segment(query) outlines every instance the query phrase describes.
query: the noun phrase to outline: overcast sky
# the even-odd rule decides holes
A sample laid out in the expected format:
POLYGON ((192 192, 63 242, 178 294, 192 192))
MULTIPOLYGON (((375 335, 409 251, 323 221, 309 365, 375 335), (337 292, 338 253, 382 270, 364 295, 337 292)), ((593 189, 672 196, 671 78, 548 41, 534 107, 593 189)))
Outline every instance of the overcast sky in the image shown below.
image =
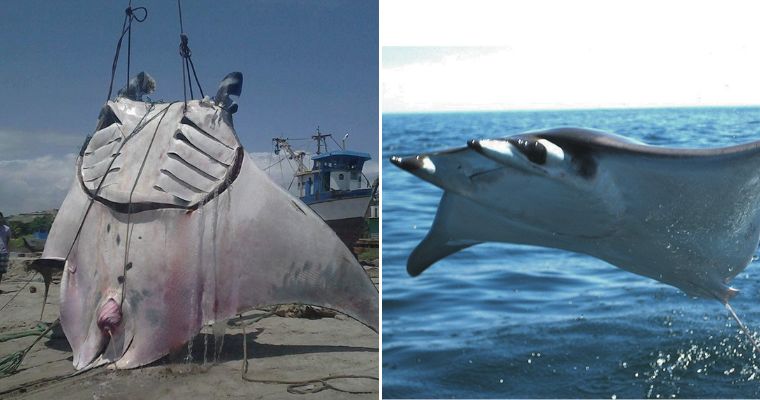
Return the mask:
POLYGON ((697 1, 506 1, 436 2, 415 1, 401 2, 390 0, 381 3, 383 56, 382 77, 383 112, 465 111, 490 110, 741 105, 760 105, 760 28, 758 6, 748 1, 701 2, 697 1), (425 15, 424 26, 416 16, 425 15))
MULTIPOLYGON (((234 117, 236 130, 245 148, 263 165, 268 162, 272 136, 307 137, 318 127, 339 137, 350 132, 349 148, 370 153, 374 159, 368 167, 377 173, 379 104, 378 61, 378 2, 371 0, 271 0, 208 2, 184 0, 182 5, 184 24, 201 84, 207 95, 214 95, 219 81, 230 71, 241 71, 245 77, 239 111, 234 117)), ((112 60, 128 1, 85 1, 57 2, 29 0, 3 7, 0 29, 0 145, 0 211, 7 214, 59 207, 74 175, 74 158, 86 136, 92 132, 107 94, 112 60)), ((131 72, 146 71, 157 80, 157 92, 150 97, 169 101, 182 99, 180 58, 178 54, 179 26, 176 1, 133 1, 133 6, 148 6, 148 20, 133 25, 131 72)), ((124 53, 116 76, 114 92, 125 84, 124 53)))

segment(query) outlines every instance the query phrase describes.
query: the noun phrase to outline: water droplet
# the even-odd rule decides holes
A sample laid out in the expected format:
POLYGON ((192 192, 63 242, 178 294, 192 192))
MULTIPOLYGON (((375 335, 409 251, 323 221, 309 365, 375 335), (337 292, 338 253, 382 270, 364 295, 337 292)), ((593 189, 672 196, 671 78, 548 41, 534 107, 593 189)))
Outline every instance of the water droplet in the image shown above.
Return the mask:
POLYGON ((532 363, 532 359, 529 358, 527 361, 528 364, 531 364, 532 363))
POLYGON ((617 398, 617 397, 614 393, 611 397, 612 400, 616 400, 617 398))
POLYGON ((658 358, 656 361, 658 367, 663 365, 664 364, 666 360, 663 358, 658 358))
POLYGON ((499 383, 503 383, 503 379, 499 379, 499 383))
POLYGON ((623 362, 622 365, 623 368, 627 368, 628 364, 627 366, 627 362, 623 362))

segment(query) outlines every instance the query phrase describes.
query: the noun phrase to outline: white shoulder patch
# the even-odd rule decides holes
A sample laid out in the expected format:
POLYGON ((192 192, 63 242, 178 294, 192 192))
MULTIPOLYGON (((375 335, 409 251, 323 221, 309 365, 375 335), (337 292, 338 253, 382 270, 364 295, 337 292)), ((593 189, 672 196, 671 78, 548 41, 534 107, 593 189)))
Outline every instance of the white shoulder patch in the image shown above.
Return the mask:
POLYGON ((548 140, 544 139, 539 139, 537 142, 544 146, 546 150, 547 162, 559 162, 564 161, 565 158, 563 149, 548 140))

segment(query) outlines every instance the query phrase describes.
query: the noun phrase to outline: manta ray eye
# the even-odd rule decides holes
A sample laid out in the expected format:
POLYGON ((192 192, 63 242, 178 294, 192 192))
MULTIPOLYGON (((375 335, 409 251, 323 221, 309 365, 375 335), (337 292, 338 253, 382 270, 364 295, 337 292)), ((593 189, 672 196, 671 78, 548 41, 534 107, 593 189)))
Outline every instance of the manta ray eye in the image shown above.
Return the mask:
POLYGON ((547 155, 546 149, 542 144, 535 140, 520 138, 509 138, 506 140, 527 157, 531 162, 542 165, 546 163, 547 155))

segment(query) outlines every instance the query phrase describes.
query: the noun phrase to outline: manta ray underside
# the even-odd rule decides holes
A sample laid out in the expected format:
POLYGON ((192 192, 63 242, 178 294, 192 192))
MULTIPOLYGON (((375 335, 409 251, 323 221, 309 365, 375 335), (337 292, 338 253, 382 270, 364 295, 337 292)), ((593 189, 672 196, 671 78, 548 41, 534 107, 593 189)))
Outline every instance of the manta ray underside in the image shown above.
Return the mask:
POLYGON ((44 262, 65 264, 61 288, 61 324, 74 353, 73 362, 77 369, 113 362, 117 368, 130 368, 148 364, 188 342, 204 325, 225 320, 241 312, 263 305, 294 303, 310 304, 339 310, 378 331, 378 292, 357 261, 334 233, 311 209, 272 182, 252 161, 239 142, 231 120, 238 105, 229 97, 240 95, 242 75, 234 72, 225 78, 215 99, 168 103, 146 103, 140 99, 156 85, 147 74, 137 75, 116 99, 104 105, 95 133, 85 143, 76 163, 76 178, 54 222, 42 258, 44 262))
POLYGON ((725 304, 737 291, 727 284, 750 263, 760 238, 760 142, 715 149, 682 149, 651 146, 599 131, 573 128, 561 128, 526 133, 501 139, 469 141, 466 147, 408 157, 391 157, 394 164, 443 189, 444 193, 430 231, 409 257, 408 272, 415 276, 440 259, 467 247, 484 242, 509 242, 557 248, 588 254, 628 271, 649 277, 676 287, 692 296, 717 299, 725 304))

